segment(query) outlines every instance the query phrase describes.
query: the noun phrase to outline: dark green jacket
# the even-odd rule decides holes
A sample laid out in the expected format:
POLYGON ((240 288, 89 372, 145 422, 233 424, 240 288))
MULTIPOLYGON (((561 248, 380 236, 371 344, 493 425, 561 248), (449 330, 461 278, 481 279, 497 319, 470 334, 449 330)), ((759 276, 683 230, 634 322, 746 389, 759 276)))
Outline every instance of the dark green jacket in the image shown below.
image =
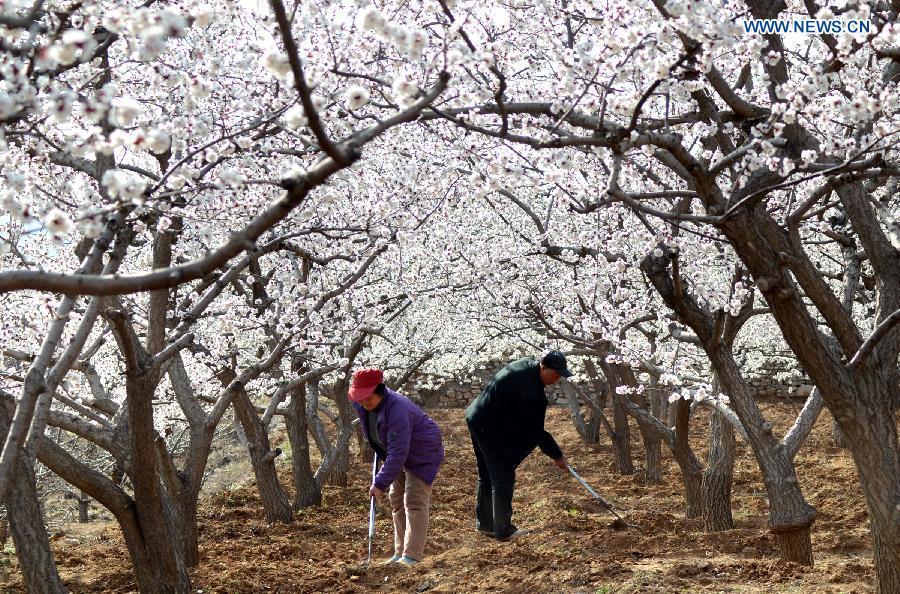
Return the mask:
POLYGON ((541 379, 539 362, 532 358, 525 358, 510 363, 493 377, 481 393, 466 409, 465 416, 468 424, 480 441, 504 452, 512 464, 519 465, 537 446, 548 456, 557 461, 563 455, 553 436, 544 429, 545 415, 548 403, 541 379))

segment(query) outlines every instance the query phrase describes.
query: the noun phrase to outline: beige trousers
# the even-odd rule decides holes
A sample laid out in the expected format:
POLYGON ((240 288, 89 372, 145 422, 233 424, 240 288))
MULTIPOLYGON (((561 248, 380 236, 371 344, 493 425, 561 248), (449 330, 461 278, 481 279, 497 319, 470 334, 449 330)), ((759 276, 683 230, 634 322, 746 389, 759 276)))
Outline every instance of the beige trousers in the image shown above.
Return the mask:
POLYGON ((428 525, 432 487, 408 471, 404 469, 392 484, 389 493, 389 498, 392 508, 394 531, 395 555, 410 557, 418 561, 422 561, 425 545, 428 525))

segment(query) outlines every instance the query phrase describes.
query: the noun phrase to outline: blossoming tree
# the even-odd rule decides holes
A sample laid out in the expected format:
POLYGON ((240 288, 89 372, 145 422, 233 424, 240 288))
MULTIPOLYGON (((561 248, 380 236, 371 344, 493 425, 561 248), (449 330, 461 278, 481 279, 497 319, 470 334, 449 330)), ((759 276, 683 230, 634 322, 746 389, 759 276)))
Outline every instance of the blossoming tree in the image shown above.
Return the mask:
MULTIPOLYGON (((754 290, 833 414, 856 463, 870 513, 879 590, 896 591, 900 582, 900 462, 896 427, 900 306, 897 206, 897 4, 890 2, 841 2, 840 17, 870 19, 871 33, 793 37, 742 34, 741 17, 776 18, 788 9, 824 19, 836 15, 813 2, 613 2, 601 8, 585 1, 479 3, 463 1, 271 3, 257 6, 227 1, 213 9, 187 0, 172 3, 36 2, 1 6, 0 118, 3 177, 0 245, 4 348, 22 355, 3 375, 9 419, 0 460, 0 500, 15 492, 31 502, 28 473, 14 471, 42 454, 73 480, 100 479, 71 455, 44 445, 47 423, 102 424, 96 407, 112 410, 134 466, 136 519, 123 515, 122 523, 145 523, 148 542, 131 543, 140 590, 179 591, 188 587, 185 560, 166 527, 168 482, 154 452, 160 427, 151 399, 170 388, 190 426, 200 426, 238 401, 250 426, 314 395, 317 369, 338 368, 333 396, 342 428, 350 417, 340 393, 354 348, 359 361, 389 361, 389 323, 408 340, 430 324, 468 324, 463 347, 490 343, 497 355, 546 347, 548 329, 621 347, 625 367, 672 328, 706 356, 733 408, 761 463, 772 508, 769 521, 786 558, 810 562, 809 532, 815 513, 804 501, 786 450, 751 404, 727 335, 754 290), (626 330, 655 299, 638 272, 640 266, 669 310, 626 330), (565 298, 538 292, 550 310, 528 311, 528 291, 543 285, 565 298), (259 380, 266 405, 239 397, 249 379, 259 380), (119 397, 98 399, 92 366, 119 397), (604 289, 598 306, 584 307, 591 286, 604 289), (193 409, 198 391, 217 401, 208 409, 193 409), (580 270, 580 281, 567 286, 559 270, 580 270), (529 313, 523 327, 508 314, 529 313), (733 282, 735 263, 748 273, 733 282)), ((446 371, 475 363, 431 329, 423 334, 440 347, 410 349, 406 365, 431 355, 427 365, 446 371)), ((652 356, 679 368, 678 382, 687 379, 690 357, 667 344, 652 356)), ((60 590, 49 553, 22 561, 60 590)), ((294 409, 295 437, 317 411, 294 409)), ((119 492, 107 489, 111 506, 131 509, 119 492)), ((34 526, 34 509, 18 515, 34 526)), ((38 536, 34 550, 50 551, 38 536)), ((256 447, 266 448, 263 426, 256 447)))

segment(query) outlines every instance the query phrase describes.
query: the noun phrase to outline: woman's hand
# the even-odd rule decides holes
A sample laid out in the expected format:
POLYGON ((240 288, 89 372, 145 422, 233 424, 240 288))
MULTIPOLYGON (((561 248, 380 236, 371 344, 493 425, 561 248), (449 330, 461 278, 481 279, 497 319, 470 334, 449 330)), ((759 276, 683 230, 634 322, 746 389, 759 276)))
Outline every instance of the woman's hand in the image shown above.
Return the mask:
POLYGON ((384 493, 381 489, 380 489, 374 485, 370 487, 369 493, 370 497, 374 497, 377 501, 381 499, 384 493))

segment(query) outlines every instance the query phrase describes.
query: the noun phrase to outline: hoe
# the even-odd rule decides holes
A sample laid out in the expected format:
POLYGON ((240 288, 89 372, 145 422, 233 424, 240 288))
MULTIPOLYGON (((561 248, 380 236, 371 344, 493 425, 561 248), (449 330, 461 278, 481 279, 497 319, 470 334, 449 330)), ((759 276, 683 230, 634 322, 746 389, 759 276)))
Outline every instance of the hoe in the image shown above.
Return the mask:
POLYGON ((617 518, 611 525, 614 528, 620 529, 627 528, 638 528, 637 524, 632 524, 627 522, 613 509, 611 505, 598 494, 596 492, 576 471, 572 466, 568 466, 569 471, 590 493, 594 498, 598 501, 610 512, 617 518))

